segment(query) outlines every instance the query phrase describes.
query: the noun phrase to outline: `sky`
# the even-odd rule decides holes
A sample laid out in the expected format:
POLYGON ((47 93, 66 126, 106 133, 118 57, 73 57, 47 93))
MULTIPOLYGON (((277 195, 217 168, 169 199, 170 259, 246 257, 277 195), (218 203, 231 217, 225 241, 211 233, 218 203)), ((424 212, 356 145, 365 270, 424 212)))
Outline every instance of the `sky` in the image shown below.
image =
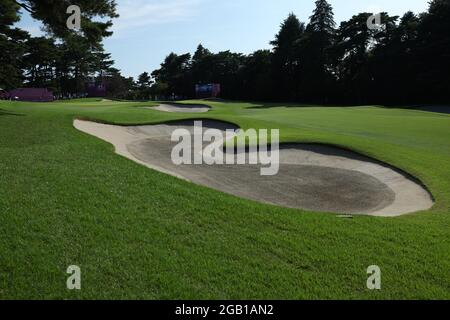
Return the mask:
MULTIPOLYGON (((278 31, 281 23, 291 12, 295 13, 301 21, 307 22, 314 8, 314 0, 153 0, 117 0, 120 18, 114 20, 113 36, 104 40, 106 51, 111 53, 117 67, 126 76, 136 77, 144 71, 150 72, 156 69, 170 52, 180 53, 194 52, 199 43, 214 52, 228 50, 247 54, 259 49, 271 49, 269 43, 278 31)), ((371 12, 376 13, 385 11, 392 15, 402 15, 408 10, 418 13, 426 11, 428 7, 428 0, 329 0, 334 9, 335 19, 338 24, 361 12, 371 12)), ((27 30, 33 35, 42 35, 39 23, 24 14, 19 26, 27 30)))

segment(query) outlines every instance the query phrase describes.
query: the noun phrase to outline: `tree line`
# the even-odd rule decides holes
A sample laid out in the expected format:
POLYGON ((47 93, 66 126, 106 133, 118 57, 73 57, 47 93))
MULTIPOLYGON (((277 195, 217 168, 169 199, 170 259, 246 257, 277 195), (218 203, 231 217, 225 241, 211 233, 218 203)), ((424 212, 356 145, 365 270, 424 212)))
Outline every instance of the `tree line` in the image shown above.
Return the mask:
POLYGON ((66 26, 66 9, 72 2, 68 0, 0 0, 0 88, 8 90, 18 87, 47 87, 58 95, 77 94, 85 91, 86 82, 92 80, 106 85, 108 97, 138 100, 195 97, 195 84, 220 83, 222 88, 221 97, 225 99, 319 103, 362 104, 367 103, 390 104, 425 103, 448 103, 450 59, 450 0, 432 0, 427 11, 417 15, 409 11, 401 17, 389 15, 386 11, 380 14, 382 24, 376 29, 368 27, 367 22, 373 13, 360 13, 337 25, 334 19, 333 8, 326 0, 316 0, 316 7, 306 24, 291 13, 283 23, 271 44, 272 50, 258 50, 248 55, 226 51, 214 53, 200 44, 194 54, 169 54, 158 69, 150 73, 144 72, 136 80, 131 77, 124 77, 115 66, 110 54, 105 52, 102 43, 103 38, 111 35, 112 18, 117 17, 115 0, 76 0, 82 8, 82 28, 77 32, 70 31, 66 26), (47 33, 46 37, 33 37, 27 32, 14 26, 20 19, 20 9, 29 12, 33 18, 42 22, 47 33))
POLYGON ((110 54, 105 52, 102 42, 105 37, 111 36, 112 19, 118 17, 115 0, 76 0, 77 5, 82 8, 81 30, 75 32, 67 27, 67 8, 74 3, 69 0, 0 0, 0 89, 9 90, 20 87, 27 87, 48 88, 59 98, 85 96, 88 82, 107 86, 107 97, 130 99, 149 99, 158 86, 150 87, 153 83, 151 76, 147 73, 143 73, 136 81, 131 77, 126 77, 116 68, 110 54), (14 25, 20 21, 23 10, 42 23, 46 35, 42 37, 34 37, 14 25))
POLYGON ((271 101, 295 101, 300 102, 361 104, 366 103, 395 104, 418 103, 448 103, 450 88, 450 0, 434 0, 429 3, 428 11, 418 15, 408 11, 402 17, 389 15, 386 11, 380 14, 381 24, 376 28, 369 28, 367 22, 372 17, 373 13, 360 13, 337 26, 334 19, 333 8, 326 0, 316 0, 316 7, 307 24, 302 22, 293 14, 289 14, 272 42, 273 50, 260 50, 248 55, 227 51, 212 53, 200 44, 193 55, 172 53, 165 58, 160 68, 152 73, 154 81, 151 92, 165 96, 194 97, 194 84, 220 83, 222 87, 221 97, 227 99, 271 101))
POLYGON ((111 19, 117 17, 116 10, 116 4, 114 0, 77 0, 78 5, 83 8, 81 29, 75 32, 68 29, 66 23, 68 16, 66 12, 72 1, 64 0, 0 0, 0 88, 7 90, 19 87, 42 87, 51 89, 56 95, 75 95, 86 91, 86 82, 90 79, 98 80, 104 77, 110 77, 120 72, 112 67, 114 63, 110 54, 105 52, 102 43, 103 38, 113 34, 108 30, 112 25, 111 19), (27 32, 14 25, 20 20, 21 10, 29 13, 33 18, 42 22, 47 36, 43 37, 33 37, 27 32), (110 20, 100 19, 96 18, 105 18, 110 20))

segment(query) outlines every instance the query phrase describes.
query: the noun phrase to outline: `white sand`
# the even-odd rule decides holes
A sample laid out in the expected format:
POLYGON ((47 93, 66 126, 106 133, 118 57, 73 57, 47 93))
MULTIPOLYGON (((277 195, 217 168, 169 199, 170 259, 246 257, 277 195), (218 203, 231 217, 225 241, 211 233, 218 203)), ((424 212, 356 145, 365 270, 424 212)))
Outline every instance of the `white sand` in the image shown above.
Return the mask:
MULTIPOLYGON (((387 217, 393 217, 429 209, 433 206, 433 201, 429 193, 419 184, 412 179, 401 173, 377 162, 344 150, 325 146, 291 145, 282 147, 280 151, 280 166, 293 167, 291 175, 274 177, 272 181, 268 181, 270 194, 264 189, 258 193, 258 188, 261 181, 250 175, 244 179, 246 173, 242 165, 238 174, 230 172, 230 179, 222 178, 218 179, 213 171, 215 166, 204 167, 203 171, 197 166, 176 166, 172 164, 169 157, 157 156, 164 154, 170 146, 170 137, 173 130, 179 127, 187 128, 186 126, 164 125, 125 127, 78 120, 75 120, 74 125, 77 129, 111 143, 115 146, 116 153, 145 166, 176 177, 246 198, 284 206, 318 210, 324 207, 317 204, 317 208, 313 205, 304 205, 296 199, 278 200, 274 197, 274 193, 279 192, 280 196, 284 196, 284 188, 288 191, 292 186, 286 186, 285 180, 297 173, 296 165, 300 167, 323 168, 323 172, 334 168, 338 172, 349 173, 343 176, 342 181, 349 183, 348 177, 354 174, 358 177, 370 176, 365 180, 374 180, 373 186, 384 186, 380 193, 385 195, 392 191, 394 195, 390 201, 380 201, 380 206, 358 212, 347 212, 339 206, 339 199, 345 199, 346 195, 338 194, 344 190, 353 190, 355 186, 343 186, 335 190, 336 196, 332 192, 326 195, 311 195, 318 201, 329 201, 331 206, 326 211, 387 217), (247 186, 234 185, 241 177, 247 186), (150 142, 150 150, 145 146, 146 142, 150 142), (214 174, 210 177, 204 175, 209 172, 214 174), (336 205, 336 211, 332 210, 334 201, 336 205), (133 150, 139 152, 129 152, 133 150)), ((322 179, 320 174, 309 178, 307 172, 297 178, 303 184, 319 184, 319 192, 321 183, 326 187, 327 181, 316 181, 322 179)), ((369 198, 374 195, 369 192, 365 194, 369 198)), ((356 201, 364 203, 365 199, 356 199, 356 201)), ((223 167, 215 170, 224 172, 223 167)), ((232 167, 226 170, 234 170, 232 167)))
POLYGON ((180 105, 182 104, 162 104, 156 107, 145 107, 148 109, 160 111, 164 112, 177 113, 204 113, 209 112, 210 108, 204 105, 199 105, 191 104, 193 105, 186 104, 180 105))

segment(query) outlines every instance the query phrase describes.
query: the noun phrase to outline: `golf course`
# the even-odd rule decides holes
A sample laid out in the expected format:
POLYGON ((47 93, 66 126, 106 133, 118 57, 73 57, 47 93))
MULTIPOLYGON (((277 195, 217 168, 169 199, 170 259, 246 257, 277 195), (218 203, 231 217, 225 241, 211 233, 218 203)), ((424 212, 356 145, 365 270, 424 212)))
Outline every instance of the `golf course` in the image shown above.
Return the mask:
MULTIPOLYGON (((371 299, 450 299, 450 114, 404 107, 366 106, 328 106, 280 103, 243 102, 223 100, 186 100, 172 108, 169 103, 118 101, 91 98, 43 103, 0 101, 0 299, 371 299), (381 216, 352 214, 343 216, 337 211, 303 209, 260 201, 206 184, 196 183, 149 167, 116 153, 117 149, 110 143, 76 128, 76 121, 124 127, 155 126, 194 120, 225 123, 241 129, 279 129, 281 146, 297 144, 338 149, 386 166, 419 185, 430 199, 427 209, 397 215, 381 216), (66 290, 67 268, 75 264, 82 269, 82 290, 66 290), (367 290, 367 267, 377 265, 382 271, 382 290, 367 290)), ((336 197, 346 198, 344 186, 332 190, 336 197)))

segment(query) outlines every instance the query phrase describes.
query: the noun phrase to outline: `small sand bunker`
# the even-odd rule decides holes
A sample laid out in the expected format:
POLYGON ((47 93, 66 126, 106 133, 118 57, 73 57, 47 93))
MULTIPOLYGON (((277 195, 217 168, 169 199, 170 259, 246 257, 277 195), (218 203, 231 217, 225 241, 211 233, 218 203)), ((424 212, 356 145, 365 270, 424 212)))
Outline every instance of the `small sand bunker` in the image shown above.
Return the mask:
POLYGON ((147 109, 156 110, 165 112, 178 113, 205 113, 209 111, 210 109, 211 108, 205 105, 191 104, 169 104, 165 103, 167 104, 160 104, 159 106, 155 107, 147 107, 147 109))
MULTIPOLYGON (((391 217, 432 208, 433 201, 429 193, 414 179, 394 169, 366 157, 334 147, 315 145, 295 144, 282 146, 280 152, 280 172, 274 176, 260 176, 260 165, 174 165, 171 160, 171 152, 176 143, 171 141, 171 135, 174 130, 182 128, 194 133, 193 121, 188 121, 159 125, 125 127, 75 120, 74 125, 77 129, 111 143, 115 146, 116 153, 148 167, 189 181, 240 197, 270 204, 307 210, 345 214, 360 214, 391 217)), ((203 121, 203 127, 223 130, 238 129, 229 124, 215 121, 203 121)))

